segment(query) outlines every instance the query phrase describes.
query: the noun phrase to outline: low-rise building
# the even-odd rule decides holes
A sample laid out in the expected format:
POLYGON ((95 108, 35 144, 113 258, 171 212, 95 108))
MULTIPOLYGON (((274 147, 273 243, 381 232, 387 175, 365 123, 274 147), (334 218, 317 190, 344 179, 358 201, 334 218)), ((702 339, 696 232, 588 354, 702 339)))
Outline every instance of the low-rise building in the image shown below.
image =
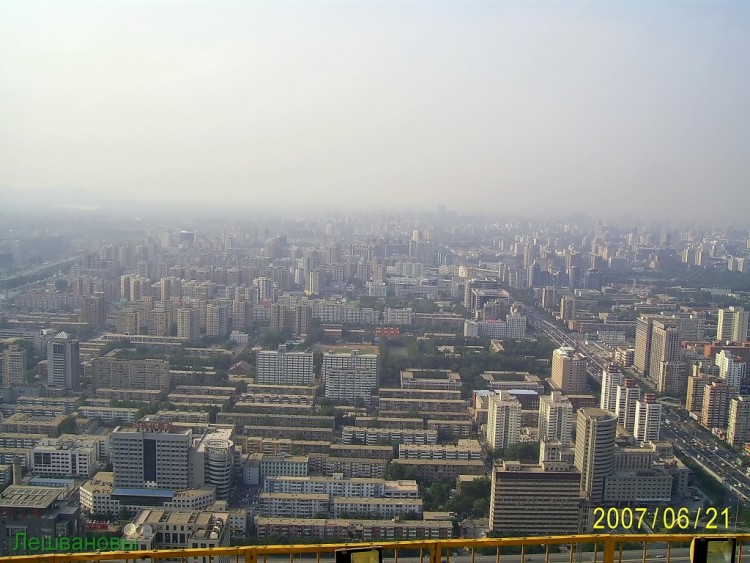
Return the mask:
POLYGON ((31 470, 35 476, 56 477, 75 477, 90 478, 99 467, 98 458, 99 460, 98 440, 75 436, 66 435, 59 438, 50 438, 42 440, 31 449, 31 470))

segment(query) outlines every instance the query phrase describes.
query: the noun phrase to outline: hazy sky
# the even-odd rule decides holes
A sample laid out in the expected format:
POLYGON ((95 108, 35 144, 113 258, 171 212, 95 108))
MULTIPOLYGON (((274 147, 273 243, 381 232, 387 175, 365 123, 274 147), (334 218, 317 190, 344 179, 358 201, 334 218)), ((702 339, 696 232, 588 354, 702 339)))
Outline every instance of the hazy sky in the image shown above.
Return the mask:
POLYGON ((552 210, 602 213, 604 209, 671 215, 728 213, 732 219, 747 218, 750 210, 750 2, 556 2, 386 1, 295 2, 69 1, 1 0, 0 17, 0 185, 27 190, 74 188, 145 201, 222 199, 235 205, 266 206, 325 204, 343 208, 435 208, 439 203, 458 211, 552 210))

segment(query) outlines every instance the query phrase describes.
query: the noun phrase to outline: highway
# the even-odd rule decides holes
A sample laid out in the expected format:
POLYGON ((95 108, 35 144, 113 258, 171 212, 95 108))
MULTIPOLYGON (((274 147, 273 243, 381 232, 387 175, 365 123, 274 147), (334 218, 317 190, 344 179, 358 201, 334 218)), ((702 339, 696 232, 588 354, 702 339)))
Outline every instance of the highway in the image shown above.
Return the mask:
MULTIPOLYGON (((736 466, 737 455, 719 445, 719 439, 690 419, 680 408, 671 408, 665 405, 661 434, 661 438, 671 442, 675 447, 678 454, 691 459, 705 469, 727 488, 732 497, 731 504, 739 499, 745 507, 750 507, 750 478, 741 468, 736 466)), ((544 334, 559 345, 575 347, 589 358, 590 362, 588 373, 597 382, 601 382, 601 374, 607 362, 608 350, 597 343, 584 341, 581 335, 567 333, 547 318, 545 313, 528 306, 526 313, 529 323, 538 331, 544 334)), ((736 510, 733 505, 730 510, 736 510)))

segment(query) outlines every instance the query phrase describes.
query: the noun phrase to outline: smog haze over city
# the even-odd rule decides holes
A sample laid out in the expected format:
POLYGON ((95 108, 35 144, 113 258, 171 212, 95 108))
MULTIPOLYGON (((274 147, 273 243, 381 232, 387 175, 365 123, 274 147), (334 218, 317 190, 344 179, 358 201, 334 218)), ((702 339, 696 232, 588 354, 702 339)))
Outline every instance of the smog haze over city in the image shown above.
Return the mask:
POLYGON ((750 201, 750 67, 750 4, 743 2, 419 2, 211 2, 147 1, 48 2, 7 0, 0 5, 0 97, 0 192, 6 204, 99 206, 128 202, 271 211, 433 210, 441 203, 461 213, 620 216, 653 219, 695 218, 745 222, 750 201))
POLYGON ((750 1, 428 1, 0 0, 0 556, 44 554, 83 561, 299 562, 338 563, 525 563, 735 563, 734 550, 750 558, 750 67, 750 1))

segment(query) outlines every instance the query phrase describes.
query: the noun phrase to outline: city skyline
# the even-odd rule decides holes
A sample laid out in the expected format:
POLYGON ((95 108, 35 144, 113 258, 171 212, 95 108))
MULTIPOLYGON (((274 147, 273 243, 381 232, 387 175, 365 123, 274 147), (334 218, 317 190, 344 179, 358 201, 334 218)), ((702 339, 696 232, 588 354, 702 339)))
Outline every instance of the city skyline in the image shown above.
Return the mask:
POLYGON ((749 89, 743 56, 750 41, 744 32, 750 11, 743 3, 708 4, 602 3, 595 4, 511 3, 261 3, 103 2, 95 4, 7 2, 0 9, 7 25, 0 36, 0 49, 13 55, 2 64, 4 98, 0 150, 9 157, 0 162, 0 193, 8 206, 17 198, 53 205, 63 192, 69 205, 100 205, 115 202, 187 204, 238 210, 403 209, 434 209, 439 202, 460 213, 625 214, 651 219, 661 216, 746 221, 749 126, 744 107, 749 89))

